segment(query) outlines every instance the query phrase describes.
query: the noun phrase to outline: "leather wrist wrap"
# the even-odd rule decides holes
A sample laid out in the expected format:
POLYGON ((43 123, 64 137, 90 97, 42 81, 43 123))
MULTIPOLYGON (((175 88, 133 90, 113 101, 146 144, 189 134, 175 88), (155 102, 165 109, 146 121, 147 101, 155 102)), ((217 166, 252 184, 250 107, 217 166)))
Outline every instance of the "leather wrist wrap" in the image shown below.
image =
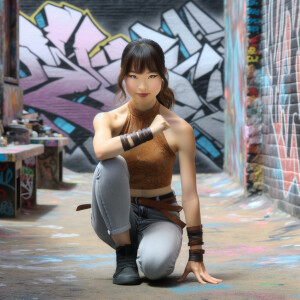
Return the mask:
MULTIPOLYGON (((187 227, 187 233, 189 241, 188 246, 198 245, 202 245, 204 244, 203 239, 203 235, 202 224, 198 226, 187 227)), ((205 252, 205 250, 203 249, 190 249, 189 252, 189 261, 203 262, 203 255, 205 252)))
POLYGON ((127 135, 120 135, 121 142, 123 147, 124 151, 130 150, 131 148, 130 144, 128 140, 127 135))
POLYGON ((187 233, 189 241, 188 246, 198 245, 202 245, 204 244, 203 239, 203 234, 202 225, 198 225, 200 226, 187 227, 187 233))
POLYGON ((203 255, 205 252, 205 250, 203 249, 190 249, 189 252, 189 261, 203 262, 203 255))
POLYGON ((120 135, 121 142, 124 150, 125 151, 129 150, 143 143, 152 139, 153 139, 153 135, 151 130, 149 126, 148 128, 139 129, 138 131, 135 131, 131 133, 123 134, 125 135, 120 135), (128 136, 130 136, 132 139, 134 144, 135 145, 131 146, 128 140, 128 136))

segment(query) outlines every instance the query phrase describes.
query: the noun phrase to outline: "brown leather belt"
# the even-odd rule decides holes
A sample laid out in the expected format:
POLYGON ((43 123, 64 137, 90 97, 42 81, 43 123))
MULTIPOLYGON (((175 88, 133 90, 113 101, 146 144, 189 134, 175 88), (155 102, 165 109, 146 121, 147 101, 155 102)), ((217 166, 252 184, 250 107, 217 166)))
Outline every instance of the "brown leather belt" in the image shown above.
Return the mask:
MULTIPOLYGON (((164 199, 157 200, 153 199, 140 197, 131 197, 131 202, 136 204, 155 209, 159 211, 163 214, 169 219, 176 224, 182 228, 183 228, 187 225, 177 217, 171 213, 169 212, 172 211, 178 212, 182 211, 183 206, 168 204, 173 202, 175 198, 175 194, 174 196, 164 199)), ((77 206, 76 211, 78 211, 91 208, 91 204, 82 204, 77 206)))
POLYGON ((78 211, 91 208, 91 204, 80 204, 82 205, 78 205, 76 209, 76 211, 78 211))
POLYGON ((148 198, 140 197, 131 197, 131 202, 136 204, 155 209, 159 211, 163 214, 169 219, 176 224, 182 228, 183 228, 187 225, 176 216, 169 212, 172 211, 179 212, 181 211, 183 207, 182 206, 169 204, 170 203, 174 201, 175 197, 175 194, 174 196, 164 199, 157 200, 148 198))

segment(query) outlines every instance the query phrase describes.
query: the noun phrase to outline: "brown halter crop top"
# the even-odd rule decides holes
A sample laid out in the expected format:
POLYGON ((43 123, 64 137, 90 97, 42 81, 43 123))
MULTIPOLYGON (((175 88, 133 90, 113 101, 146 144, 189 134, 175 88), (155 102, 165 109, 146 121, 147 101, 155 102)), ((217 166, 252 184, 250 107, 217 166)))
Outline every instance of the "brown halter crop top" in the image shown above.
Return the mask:
MULTIPOLYGON (((130 176, 130 189, 155 189, 165 187, 171 184, 174 163, 176 158, 176 154, 172 150, 168 144, 163 132, 160 133, 155 135, 153 139, 144 143, 121 154, 127 162, 130 176)), ((120 134, 130 133, 139 129, 149 127, 157 114, 159 114, 160 104, 157 100, 156 104, 151 109, 144 112, 140 111, 133 107, 132 100, 129 100, 128 107, 129 111, 124 125, 120 134)))

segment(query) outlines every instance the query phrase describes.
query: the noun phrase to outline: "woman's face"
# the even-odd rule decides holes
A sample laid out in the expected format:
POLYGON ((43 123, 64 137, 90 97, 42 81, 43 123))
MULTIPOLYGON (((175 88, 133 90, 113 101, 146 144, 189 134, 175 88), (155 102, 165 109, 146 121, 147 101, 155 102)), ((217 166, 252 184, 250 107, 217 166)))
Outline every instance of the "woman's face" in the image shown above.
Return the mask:
POLYGON ((160 93, 162 83, 162 79, 158 72, 151 72, 146 68, 143 73, 137 73, 132 70, 129 72, 125 79, 125 86, 128 94, 133 98, 137 100, 145 99, 150 100, 156 97, 160 93))

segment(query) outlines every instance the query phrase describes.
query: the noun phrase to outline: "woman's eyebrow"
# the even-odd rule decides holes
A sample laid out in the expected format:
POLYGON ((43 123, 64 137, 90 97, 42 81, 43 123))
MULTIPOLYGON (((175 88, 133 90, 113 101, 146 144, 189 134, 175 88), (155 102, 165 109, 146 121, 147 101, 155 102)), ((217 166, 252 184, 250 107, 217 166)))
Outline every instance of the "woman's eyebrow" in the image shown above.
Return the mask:
MULTIPOLYGON (((132 71, 129 71, 129 73, 141 74, 143 73, 139 73, 135 71, 130 70, 132 71)), ((158 71, 151 71, 147 72, 147 74, 152 73, 158 73, 158 71)))
POLYGON ((143 73, 139 73, 135 71, 129 71, 129 73, 141 74, 143 73))

